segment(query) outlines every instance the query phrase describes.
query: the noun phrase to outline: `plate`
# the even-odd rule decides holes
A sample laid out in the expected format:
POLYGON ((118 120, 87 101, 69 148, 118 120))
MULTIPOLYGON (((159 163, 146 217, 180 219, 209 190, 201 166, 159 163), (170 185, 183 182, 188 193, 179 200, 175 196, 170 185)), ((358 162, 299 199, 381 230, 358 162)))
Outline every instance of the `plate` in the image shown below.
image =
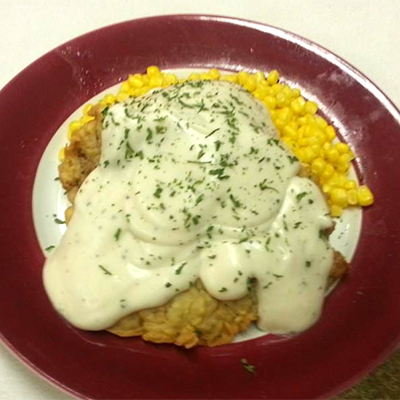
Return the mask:
POLYGON ((0 177, 0 208, 3 212, 0 222, 0 335, 5 344, 29 366, 45 378, 78 397, 93 399, 169 398, 227 398, 306 399, 331 397, 353 384, 384 359, 400 340, 400 229, 397 224, 400 214, 396 198, 400 192, 400 183, 395 177, 400 174, 397 152, 400 147, 400 114, 379 89, 347 63, 328 51, 296 35, 268 26, 246 21, 214 16, 181 15, 151 18, 127 22, 98 30, 73 40, 55 49, 26 68, 0 92, 0 155, 2 170, 0 177), (52 308, 44 292, 41 277, 44 256, 38 242, 33 222, 32 197, 34 179, 42 155, 56 131, 73 112, 90 98, 126 78, 129 73, 139 72, 154 63, 164 69, 195 68, 216 68, 233 71, 278 69, 286 82, 300 88, 306 97, 317 102, 326 118, 335 125, 343 139, 350 144, 357 156, 355 166, 360 180, 367 183, 376 195, 376 203, 364 211, 360 239, 353 259, 351 275, 327 298, 322 317, 313 328, 292 339, 268 336, 220 347, 186 350, 167 345, 156 345, 137 339, 121 339, 106 333, 82 332, 67 325, 52 308), (249 374, 239 362, 243 357, 256 366, 256 374, 249 374))

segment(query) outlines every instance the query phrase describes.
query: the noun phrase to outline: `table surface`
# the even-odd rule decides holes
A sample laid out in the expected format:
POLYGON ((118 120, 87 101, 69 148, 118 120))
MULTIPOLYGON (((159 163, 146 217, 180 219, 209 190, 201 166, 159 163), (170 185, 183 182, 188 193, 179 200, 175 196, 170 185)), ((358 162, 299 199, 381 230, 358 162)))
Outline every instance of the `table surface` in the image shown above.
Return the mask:
MULTIPOLYGON (((146 1, 130 0, 0 0, 0 89, 27 65, 53 48, 79 35, 101 27, 126 20, 156 15, 189 13, 225 15, 259 21, 291 31, 314 41, 334 52, 351 63, 379 86, 400 109, 400 0, 280 0, 245 0, 204 0, 200 1, 188 0, 150 0, 146 1)), ((72 399, 68 395, 36 376, 0 344, 0 400, 35 400, 72 399)), ((400 354, 395 354, 387 362, 360 384, 339 398, 351 399, 400 398, 400 354)))

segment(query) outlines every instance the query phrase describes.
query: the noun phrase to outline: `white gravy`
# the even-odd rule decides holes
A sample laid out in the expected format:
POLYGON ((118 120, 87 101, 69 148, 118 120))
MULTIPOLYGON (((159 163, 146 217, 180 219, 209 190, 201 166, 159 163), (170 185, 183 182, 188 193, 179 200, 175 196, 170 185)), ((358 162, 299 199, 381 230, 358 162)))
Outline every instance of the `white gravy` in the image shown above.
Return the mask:
POLYGON ((74 214, 60 243, 48 258, 44 268, 44 282, 46 290, 56 309, 74 326, 89 330, 106 329, 131 312, 162 305, 200 279, 209 293, 219 300, 232 300, 245 296, 250 282, 256 278, 259 303, 258 327, 276 333, 294 333, 307 329, 317 320, 321 312, 326 283, 333 260, 333 252, 323 233, 332 223, 324 198, 317 187, 310 179, 297 177, 300 164, 290 151, 281 143, 268 113, 263 105, 238 86, 227 82, 199 81, 154 91, 142 97, 115 105, 106 111, 103 126, 101 158, 99 166, 87 177, 76 197, 74 214))

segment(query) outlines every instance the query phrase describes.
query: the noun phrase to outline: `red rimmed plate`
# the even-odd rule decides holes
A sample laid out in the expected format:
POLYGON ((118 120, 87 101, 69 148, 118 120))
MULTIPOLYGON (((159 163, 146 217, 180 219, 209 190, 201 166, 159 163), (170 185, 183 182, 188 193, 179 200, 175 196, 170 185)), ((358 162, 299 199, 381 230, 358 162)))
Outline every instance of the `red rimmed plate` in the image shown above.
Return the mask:
POLYGON ((400 114, 372 83, 339 58, 307 40, 272 27, 240 20, 207 16, 167 16, 126 22, 93 32, 60 46, 28 67, 0 92, 0 207, 2 214, 0 221, 0 333, 3 340, 16 354, 42 375, 77 396, 94 399, 163 398, 235 398, 304 399, 329 397, 354 383, 376 365, 394 348, 400 337, 400 261, 399 230, 400 210, 396 205, 396 198, 400 193, 400 165, 396 160, 400 145, 400 114), (163 68, 214 67, 227 70, 250 69, 264 70, 279 69, 285 80, 300 87, 307 96, 316 100, 356 153, 361 179, 367 182, 377 196, 376 205, 364 211, 361 237, 353 262, 352 274, 327 300, 322 318, 312 329, 292 339, 263 338, 215 348, 200 348, 189 351, 165 345, 153 345, 137 339, 120 339, 105 333, 81 332, 70 327, 56 314, 46 297, 41 280, 41 271, 44 258, 33 227, 31 205, 33 184, 38 163, 48 142, 61 124, 75 109, 99 92, 125 78, 129 73, 140 72, 153 63, 163 68), (246 372, 239 361, 244 357, 258 368, 255 376, 246 372))

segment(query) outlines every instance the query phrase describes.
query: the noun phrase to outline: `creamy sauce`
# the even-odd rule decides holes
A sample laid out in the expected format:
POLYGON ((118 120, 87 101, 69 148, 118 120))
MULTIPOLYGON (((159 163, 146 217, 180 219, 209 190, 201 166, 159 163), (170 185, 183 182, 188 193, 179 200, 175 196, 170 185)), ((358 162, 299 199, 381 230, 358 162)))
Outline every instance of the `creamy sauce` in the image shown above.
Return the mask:
POLYGON ((231 300, 246 296, 251 280, 256 279, 259 304, 259 328, 274 333, 299 332, 311 326, 321 313, 326 283, 333 260, 333 252, 322 231, 332 225, 324 198, 311 179, 297 177, 300 163, 281 142, 265 107, 237 85, 225 82, 200 81, 155 91, 140 98, 115 105, 104 113, 101 162, 87 178, 76 196, 74 215, 59 245, 47 259, 44 269, 45 288, 54 306, 70 322, 81 329, 96 330, 105 329, 132 312, 164 304, 177 294, 186 290, 200 278, 208 292, 218 300, 231 300))

